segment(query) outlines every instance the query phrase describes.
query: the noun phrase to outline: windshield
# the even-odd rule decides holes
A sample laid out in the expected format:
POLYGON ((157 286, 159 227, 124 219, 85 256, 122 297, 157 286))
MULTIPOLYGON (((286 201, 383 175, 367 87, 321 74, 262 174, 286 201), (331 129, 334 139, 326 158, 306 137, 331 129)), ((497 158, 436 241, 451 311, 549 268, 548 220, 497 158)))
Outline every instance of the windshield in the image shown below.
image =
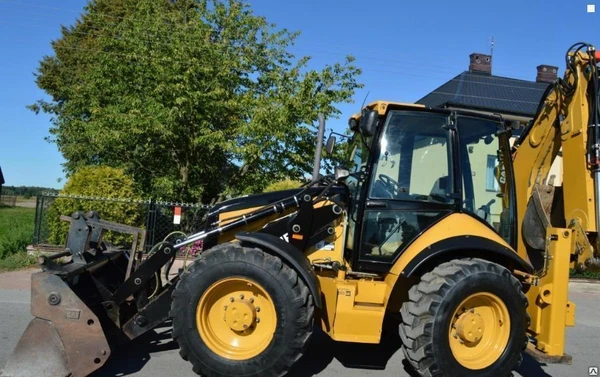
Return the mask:
POLYGON ((443 115, 425 112, 391 111, 388 117, 381 138, 377 161, 372 176, 369 197, 375 199, 412 200, 449 203, 453 201, 452 175, 449 133, 446 126, 447 117, 443 115))

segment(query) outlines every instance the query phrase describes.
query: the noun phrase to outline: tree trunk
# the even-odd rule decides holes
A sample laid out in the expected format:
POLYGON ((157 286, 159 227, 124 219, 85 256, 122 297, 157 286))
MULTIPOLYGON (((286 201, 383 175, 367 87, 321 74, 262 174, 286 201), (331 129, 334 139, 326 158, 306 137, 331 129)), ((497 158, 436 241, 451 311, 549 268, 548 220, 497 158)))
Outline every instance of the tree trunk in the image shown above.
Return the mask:
POLYGON ((189 189, 188 191, 189 185, 189 164, 187 161, 182 167, 181 165, 179 170, 182 184, 182 186, 181 191, 179 196, 182 201, 187 201, 188 199, 189 189))

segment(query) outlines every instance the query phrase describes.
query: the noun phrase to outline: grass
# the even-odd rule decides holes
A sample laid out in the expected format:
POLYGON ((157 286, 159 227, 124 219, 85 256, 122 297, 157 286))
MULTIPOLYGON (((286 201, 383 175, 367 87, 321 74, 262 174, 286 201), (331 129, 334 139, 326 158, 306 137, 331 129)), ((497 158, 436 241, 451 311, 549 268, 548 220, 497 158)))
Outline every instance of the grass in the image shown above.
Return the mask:
POLYGON ((35 262, 35 258, 28 256, 26 252, 26 247, 32 242, 34 227, 35 209, 31 208, 13 207, 0 207, 0 271, 12 270, 26 267, 35 262))
POLYGON ((9 255, 9 256, 3 259, 0 259, 0 272, 11 271, 26 268, 36 264, 37 262, 36 257, 29 255, 25 252, 20 252, 18 253, 9 255))

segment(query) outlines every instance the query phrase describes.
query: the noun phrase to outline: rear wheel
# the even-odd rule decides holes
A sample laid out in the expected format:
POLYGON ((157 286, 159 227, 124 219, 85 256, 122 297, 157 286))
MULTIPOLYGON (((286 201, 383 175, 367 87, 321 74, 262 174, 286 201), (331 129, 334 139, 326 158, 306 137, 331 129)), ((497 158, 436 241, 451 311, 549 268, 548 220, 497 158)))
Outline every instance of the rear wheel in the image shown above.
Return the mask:
POLYGON ((173 320, 173 336, 180 346, 180 356, 192 363, 194 372, 207 376, 282 376, 303 354, 312 332, 314 308, 312 298, 307 287, 294 270, 282 263, 281 259, 254 248, 245 248, 233 243, 227 243, 204 252, 183 275, 174 292, 171 313, 173 320))
POLYGON ((412 287, 409 293, 409 301, 404 304, 401 311, 403 321, 399 328, 406 360, 421 376, 503 377, 511 375, 511 371, 518 365, 527 341, 526 332, 528 317, 526 312, 527 300, 521 289, 519 281, 504 267, 479 259, 462 259, 441 264, 432 271, 422 276, 420 283, 412 287))

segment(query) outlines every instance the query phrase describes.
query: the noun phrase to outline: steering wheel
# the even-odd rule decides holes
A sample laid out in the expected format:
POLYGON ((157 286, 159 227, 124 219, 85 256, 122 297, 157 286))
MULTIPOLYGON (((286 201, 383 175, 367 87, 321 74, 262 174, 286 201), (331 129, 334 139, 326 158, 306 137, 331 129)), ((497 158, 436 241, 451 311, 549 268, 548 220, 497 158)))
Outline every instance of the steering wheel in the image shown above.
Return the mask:
POLYGON ((384 174, 379 174, 378 178, 383 185, 384 190, 385 190, 393 196, 391 197, 395 197, 399 196, 400 192, 402 192, 402 188, 400 187, 399 183, 390 177, 384 174))

